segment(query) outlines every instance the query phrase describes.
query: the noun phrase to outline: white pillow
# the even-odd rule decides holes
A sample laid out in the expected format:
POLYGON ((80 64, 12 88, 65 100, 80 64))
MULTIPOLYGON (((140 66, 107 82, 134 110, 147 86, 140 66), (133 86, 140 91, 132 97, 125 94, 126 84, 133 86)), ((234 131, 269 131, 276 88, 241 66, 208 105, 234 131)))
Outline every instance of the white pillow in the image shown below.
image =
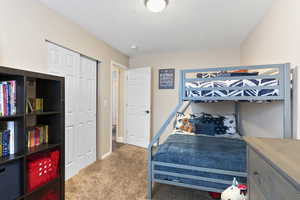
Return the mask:
POLYGON ((228 130, 227 128, 226 133, 231 135, 238 134, 237 131, 236 119, 236 115, 235 114, 231 114, 229 115, 221 115, 225 118, 224 121, 224 126, 228 127, 228 130))

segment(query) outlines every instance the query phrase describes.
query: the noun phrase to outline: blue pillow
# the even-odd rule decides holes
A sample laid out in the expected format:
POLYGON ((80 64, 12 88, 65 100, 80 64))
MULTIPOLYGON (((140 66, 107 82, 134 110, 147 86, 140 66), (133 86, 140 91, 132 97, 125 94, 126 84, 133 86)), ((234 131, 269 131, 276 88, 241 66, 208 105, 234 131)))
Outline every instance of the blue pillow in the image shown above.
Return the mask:
POLYGON ((232 77, 239 76, 256 76, 260 73, 256 72, 232 72, 234 73, 230 73, 231 78, 232 77))
POLYGON ((191 115, 189 122, 193 124, 193 129, 195 134, 202 134, 212 136, 218 135, 222 135, 226 134, 228 127, 224 126, 224 122, 225 118, 222 116, 214 116, 210 114, 203 113, 202 112, 200 116, 191 115))

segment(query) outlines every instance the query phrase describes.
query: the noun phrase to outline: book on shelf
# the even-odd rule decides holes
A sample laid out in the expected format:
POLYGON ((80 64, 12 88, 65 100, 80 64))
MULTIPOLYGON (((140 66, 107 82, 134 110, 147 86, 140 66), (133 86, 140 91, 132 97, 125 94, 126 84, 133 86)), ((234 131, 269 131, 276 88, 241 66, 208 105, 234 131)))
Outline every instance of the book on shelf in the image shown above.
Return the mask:
POLYGON ((41 98, 29 98, 27 99, 26 108, 26 113, 35 112, 43 112, 43 99, 41 98))
POLYGON ((12 115, 16 114, 16 81, 12 80, 13 81, 4 81, 0 82, 0 116, 5 116, 12 115))
POLYGON ((15 123, 14 121, 8 121, 7 124, 7 128, 10 132, 10 138, 9 142, 10 140, 9 146, 10 154, 14 154, 16 153, 15 148, 15 123))
POLYGON ((48 144, 48 125, 40 125, 33 127, 29 128, 27 136, 27 147, 30 148, 38 146, 42 144, 48 144))
POLYGON ((10 154, 14 154, 16 153, 15 148, 15 122, 13 121, 1 121, 0 124, 0 157, 5 157, 9 155, 10 154))
POLYGON ((3 152, 2 145, 2 135, 3 135, 1 131, 0 134, 0 157, 2 157, 2 150, 3 152))
POLYGON ((3 149, 2 156, 5 157, 9 155, 10 153, 9 145, 10 143, 10 130, 5 130, 4 132, 3 130, 2 143, 3 147, 2 147, 3 149))

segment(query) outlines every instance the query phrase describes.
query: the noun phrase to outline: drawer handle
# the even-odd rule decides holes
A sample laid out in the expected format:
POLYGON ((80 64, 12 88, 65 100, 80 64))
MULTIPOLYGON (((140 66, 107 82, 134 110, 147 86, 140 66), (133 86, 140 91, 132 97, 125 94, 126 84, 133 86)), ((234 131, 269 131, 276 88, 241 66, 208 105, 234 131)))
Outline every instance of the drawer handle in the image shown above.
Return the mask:
POLYGON ((258 184, 261 184, 261 180, 258 172, 256 171, 252 173, 254 174, 253 175, 257 177, 258 184))
POLYGON ((0 169, 0 175, 4 174, 6 170, 7 169, 4 168, 0 169))
POLYGON ((254 174, 252 175, 258 176, 260 174, 256 171, 252 173, 254 174))

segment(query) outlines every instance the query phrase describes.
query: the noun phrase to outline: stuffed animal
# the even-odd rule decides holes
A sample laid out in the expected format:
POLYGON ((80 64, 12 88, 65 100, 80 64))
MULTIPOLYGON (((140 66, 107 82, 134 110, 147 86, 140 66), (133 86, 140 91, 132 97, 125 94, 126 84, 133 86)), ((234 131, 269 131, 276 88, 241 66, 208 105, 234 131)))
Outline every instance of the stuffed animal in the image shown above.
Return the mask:
POLYGON ((221 200, 246 200, 248 199, 246 195, 246 186, 242 185, 239 185, 236 179, 237 178, 234 178, 232 186, 231 186, 224 191, 221 195, 221 200))
POLYGON ((182 121, 182 123, 180 127, 179 126, 180 130, 182 130, 188 132, 190 132, 190 134, 193 130, 193 125, 190 123, 188 118, 183 118, 182 121))
POLYGON ((191 133, 193 132, 193 127, 192 123, 189 122, 189 116, 185 116, 184 114, 180 113, 178 113, 177 116, 176 120, 177 122, 175 127, 178 131, 179 130, 191 133))

